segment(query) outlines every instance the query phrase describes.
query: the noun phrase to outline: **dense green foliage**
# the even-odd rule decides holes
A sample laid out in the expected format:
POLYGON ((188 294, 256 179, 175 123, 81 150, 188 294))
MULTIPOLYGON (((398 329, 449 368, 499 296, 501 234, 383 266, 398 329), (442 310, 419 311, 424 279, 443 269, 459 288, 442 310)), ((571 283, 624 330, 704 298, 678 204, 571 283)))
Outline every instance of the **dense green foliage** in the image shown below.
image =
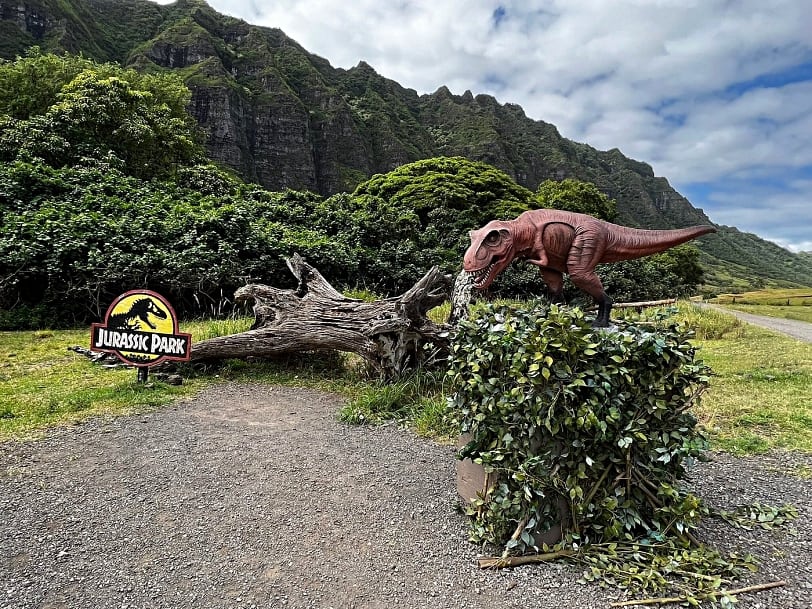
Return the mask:
POLYGON ((145 179, 170 174, 178 167, 202 158, 202 148, 195 140, 195 123, 185 109, 191 94, 178 77, 169 73, 143 74, 111 64, 97 64, 88 60, 71 56, 42 55, 35 47, 28 56, 13 62, 0 62, 0 161, 38 158, 55 167, 75 164, 85 158, 110 159, 111 155, 121 161, 121 167, 125 172, 145 179))
POLYGON ((696 457, 705 444, 689 408, 707 385, 709 370, 694 359, 695 349, 688 341, 689 334, 677 327, 654 333, 632 324, 622 324, 619 333, 594 330, 579 310, 554 307, 531 312, 509 307, 489 307, 471 321, 462 323, 455 341, 451 366, 455 391, 451 404, 463 431, 473 437, 461 453, 499 474, 499 483, 471 510, 475 520, 473 539, 504 545, 518 523, 527 518, 526 533, 510 545, 524 551, 533 545, 530 534, 535 528, 542 531, 561 521, 557 499, 565 499, 573 518, 568 532, 584 544, 629 540, 650 534, 663 535, 675 530, 679 535, 693 526, 699 514, 694 500, 680 491, 679 484, 684 475, 684 462, 696 457))
POLYGON ((591 215, 606 221, 613 222, 617 216, 616 202, 598 189, 594 184, 571 179, 566 179, 561 181, 547 180, 538 187, 536 194, 538 207, 563 210, 591 215))
POLYGON ((654 300, 664 298, 676 298, 693 295, 703 279, 703 270, 699 262, 700 251, 693 244, 684 244, 661 253, 648 257, 600 266, 598 270, 605 288, 617 302, 626 301, 654 300))
POLYGON ((289 282, 283 260, 297 250, 328 273, 336 269, 345 279, 355 271, 356 259, 344 242, 307 227, 304 221, 293 225, 289 217, 309 196, 296 192, 272 193, 245 186, 212 167, 196 167, 180 171, 177 181, 142 181, 102 162, 57 169, 40 162, 0 163, 0 274, 3 315, 0 326, 8 328, 49 325, 68 325, 99 317, 116 295, 128 289, 151 288, 167 295, 182 315, 219 312, 238 286, 254 280, 280 285, 289 282))
POLYGON ((471 320, 460 324, 450 364, 454 392, 448 406, 460 429, 469 439, 459 455, 473 460, 494 476, 493 484, 465 509, 471 519, 470 540, 505 548, 494 564, 509 564, 510 555, 545 552, 539 559, 567 558, 588 566, 584 578, 652 594, 668 592, 696 602, 721 597, 721 579, 753 565, 733 556, 725 557, 699 543, 691 533, 709 512, 700 499, 683 488, 686 465, 700 456, 707 444, 691 411, 708 382, 710 370, 696 359, 688 330, 676 325, 646 329, 644 324, 620 322, 618 332, 595 330, 586 323, 580 310, 555 307, 530 311, 514 307, 487 307, 471 320), (534 536, 560 525, 563 538, 554 548, 543 546, 534 536))
POLYGON ((429 159, 405 165, 387 174, 376 175, 356 188, 351 199, 366 208, 368 218, 362 219, 362 226, 376 227, 361 234, 359 245, 366 249, 379 252, 377 259, 370 258, 372 266, 367 276, 377 278, 379 286, 386 290, 405 289, 434 264, 450 273, 456 272, 461 264, 462 253, 468 245, 468 232, 495 218, 511 218, 532 207, 532 193, 517 184, 506 174, 486 164, 458 157, 429 159))

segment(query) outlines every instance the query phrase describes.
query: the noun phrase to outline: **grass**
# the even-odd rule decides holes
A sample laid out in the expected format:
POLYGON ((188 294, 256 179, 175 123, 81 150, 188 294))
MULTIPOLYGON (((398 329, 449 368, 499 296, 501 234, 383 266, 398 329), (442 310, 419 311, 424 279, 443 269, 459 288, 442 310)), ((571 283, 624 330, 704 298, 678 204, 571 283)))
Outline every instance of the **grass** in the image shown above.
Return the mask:
POLYGON ((733 305, 723 305, 727 308, 738 310, 746 313, 806 322, 807 323, 812 323, 812 306, 806 305, 779 305, 757 304, 750 305, 746 304, 737 304, 733 305))
MULTIPOLYGON (((338 416, 349 422, 375 424, 394 419, 423 435, 445 440, 455 435, 445 416, 445 397, 451 390, 442 372, 420 372, 389 386, 369 378, 356 355, 336 354, 293 356, 272 361, 247 362, 234 359, 206 372, 184 369, 184 385, 177 387, 154 381, 148 387, 136 383, 134 369, 106 369, 66 349, 72 345, 88 345, 89 329, 73 331, 0 332, 0 441, 37 436, 44 428, 76 422, 91 416, 114 416, 159 407, 214 383, 228 380, 302 386, 340 393, 348 398, 338 416)), ((677 318, 695 330, 699 356, 715 370, 711 384, 696 412, 701 422, 710 430, 713 447, 741 455, 764 452, 776 448, 812 452, 812 346, 744 323, 724 313, 683 303, 678 307, 677 318)), ((248 329, 252 320, 248 318, 182 324, 183 331, 192 333, 194 341, 248 329)), ((448 313, 447 305, 431 313, 436 322, 444 320, 448 313)))
POLYGON ((196 379, 182 386, 173 386, 154 382, 150 388, 136 382, 136 372, 132 369, 107 369, 93 364, 83 356, 67 350, 70 345, 90 345, 90 329, 77 331, 0 332, 0 440, 19 439, 34 436, 45 427, 79 421, 90 416, 127 414, 167 404, 196 389, 205 381, 196 379))
POLYGON ((812 306, 812 288, 797 288, 793 289, 769 289, 733 294, 721 294, 708 301, 713 303, 726 305, 731 304, 762 305, 787 306, 812 306))
MULTIPOLYGON (((84 356, 68 350, 71 345, 88 346, 90 341, 90 329, 62 331, 0 332, 0 441, 37 437, 48 427, 76 423, 91 416, 111 416, 131 414, 166 405, 183 396, 192 394, 212 383, 229 380, 264 382, 311 387, 343 392, 350 386, 342 355, 301 358, 281 358, 276 361, 249 364, 243 361, 230 361, 211 372, 199 372, 186 365, 183 370, 184 384, 178 387, 150 379, 147 385, 136 383, 136 370, 125 368, 108 369, 93 363, 84 356)), ((193 342, 214 336, 242 331, 250 326, 252 320, 245 318, 182 324, 182 331, 192 333, 193 342)))
POLYGON ((741 455, 765 452, 775 448, 812 452, 812 344, 804 343, 773 332, 738 322, 731 316, 713 310, 701 310, 686 304, 681 306, 679 316, 698 333, 696 343, 700 349, 699 356, 715 371, 709 389, 696 411, 701 422, 710 430, 714 447, 741 455))
POLYGON ((799 289, 768 289, 737 294, 722 294, 708 301, 716 304, 720 304, 732 309, 753 314, 807 322, 812 324, 812 289, 807 288, 799 289))
POLYGON ((457 435, 446 418, 446 396, 449 388, 445 386, 445 375, 443 371, 428 371, 422 370, 414 373, 396 382, 388 384, 377 382, 359 385, 342 408, 339 415, 342 421, 358 424, 379 424, 392 419, 413 428, 418 434, 441 441, 446 441, 457 435))

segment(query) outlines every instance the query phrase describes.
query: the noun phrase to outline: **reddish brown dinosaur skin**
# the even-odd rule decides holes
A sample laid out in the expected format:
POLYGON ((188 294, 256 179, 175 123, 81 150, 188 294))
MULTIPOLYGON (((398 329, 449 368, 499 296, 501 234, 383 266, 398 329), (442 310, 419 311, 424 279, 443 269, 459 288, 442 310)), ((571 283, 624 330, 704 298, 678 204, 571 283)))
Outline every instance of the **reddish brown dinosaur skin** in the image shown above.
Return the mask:
POLYGON ((474 278, 474 288, 484 289, 515 259, 525 260, 539 267, 543 279, 549 288, 553 302, 563 301, 563 273, 569 274, 574 284, 594 298, 598 305, 598 312, 594 325, 598 327, 608 326, 612 302, 604 290, 600 279, 594 270, 598 264, 633 259, 660 252, 705 234, 717 231, 714 226, 698 226, 673 230, 641 230, 609 223, 584 214, 558 210, 544 209, 524 212, 516 220, 490 222, 482 228, 470 232, 471 245, 465 253, 463 267, 474 278))

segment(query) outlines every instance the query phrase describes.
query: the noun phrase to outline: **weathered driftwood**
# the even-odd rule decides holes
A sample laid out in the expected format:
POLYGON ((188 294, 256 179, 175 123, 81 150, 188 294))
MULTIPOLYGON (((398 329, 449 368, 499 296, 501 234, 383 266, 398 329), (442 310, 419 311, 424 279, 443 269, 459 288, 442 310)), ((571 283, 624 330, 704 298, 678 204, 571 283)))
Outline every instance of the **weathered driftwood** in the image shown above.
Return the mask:
POLYGON ((424 346, 428 343, 442 350, 448 349, 448 330, 425 317, 428 311, 449 298, 450 279, 434 267, 408 291, 397 297, 368 302, 345 297, 331 286, 316 269, 308 264, 297 253, 286 264, 300 284, 295 290, 281 289, 258 284, 247 285, 238 289, 234 296, 238 302, 252 302, 256 319, 252 329, 242 333, 205 340, 192 345, 191 358, 194 362, 253 356, 262 357, 294 352, 333 350, 358 353, 385 377, 394 377, 421 363, 427 355, 424 346))
POLYGON ((635 308, 639 309, 651 307, 656 307, 677 303, 676 297, 667 299, 633 302, 615 303, 612 308, 635 308))

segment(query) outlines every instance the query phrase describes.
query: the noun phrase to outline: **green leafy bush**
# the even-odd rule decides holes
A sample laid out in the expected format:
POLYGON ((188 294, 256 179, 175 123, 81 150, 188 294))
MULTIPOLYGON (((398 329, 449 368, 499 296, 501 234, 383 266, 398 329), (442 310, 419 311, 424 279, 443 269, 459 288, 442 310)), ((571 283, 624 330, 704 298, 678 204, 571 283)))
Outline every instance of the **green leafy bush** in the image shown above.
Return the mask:
POLYGON ((342 235, 330 236, 301 222, 287 221, 305 194, 292 192, 270 193, 234 184, 216 168, 205 166, 185 170, 180 181, 145 181, 123 174, 114 162, 88 160, 81 166, 54 168, 40 161, 0 163, 0 288, 0 330, 76 324, 99 317, 115 296, 129 289, 151 288, 167 295, 182 316, 230 312, 226 305, 236 288, 250 281, 290 286, 295 281, 285 267, 284 259, 297 251, 331 277, 349 278, 357 267, 357 257, 342 235), (197 190, 196 183, 208 182, 211 193, 197 190))
POLYGON ((460 270, 462 255, 469 243, 468 232, 494 219, 511 219, 533 206, 533 193, 516 183, 505 173, 487 164, 458 157, 439 157, 410 163, 386 174, 376 175, 357 187, 350 201, 356 210, 357 242, 364 252, 364 260, 360 271, 372 280, 371 287, 385 291, 398 292, 407 289, 433 265, 438 265, 444 272, 455 273, 460 270))
POLYGON ((42 158, 55 167, 76 163, 84 157, 100 158, 113 155, 122 161, 127 173, 146 178, 171 174, 177 167, 199 160, 203 155, 194 121, 185 109, 191 93, 177 75, 168 73, 143 74, 112 64, 99 64, 80 57, 41 54, 34 48, 27 57, 11 62, 0 61, 0 160, 42 158))
MULTIPOLYGON (((561 558, 585 566, 583 580, 620 587, 632 594, 672 593, 675 600, 697 606, 702 600, 728 607, 736 599, 721 586, 746 569, 756 569, 751 556, 724 555, 698 541, 692 532, 704 516, 714 516, 699 498, 682 488, 686 465, 699 457, 707 444, 690 409, 706 387, 710 370, 695 358, 695 349, 689 342, 690 332, 675 324, 619 321, 617 331, 596 330, 586 323, 581 310, 555 307, 530 311, 508 306, 485 306, 473 319, 461 323, 451 351, 450 368, 454 392, 449 401, 450 415, 470 441, 459 451, 489 472, 491 483, 465 510, 471 520, 470 540, 504 549, 501 557, 479 559, 481 566, 506 566, 561 558), (560 526, 562 540, 551 547, 539 541, 541 535, 560 526)), ((766 510, 756 507, 758 521, 791 519, 791 509, 766 510)))
POLYGON ((628 302, 666 298, 677 298, 692 295, 702 281, 703 272, 699 264, 699 251, 693 244, 684 244, 658 254, 637 259, 623 261, 599 266, 598 271, 604 287, 616 302, 628 302))
POLYGON ((633 324, 622 324, 617 332, 592 329, 578 309, 557 308, 533 311, 504 306, 484 308, 478 317, 461 324, 454 344, 451 365, 455 391, 450 403, 463 432, 472 437, 461 453, 498 475, 499 482, 472 507, 472 539, 525 551, 533 548, 533 530, 546 530, 562 521, 558 501, 564 499, 570 515, 564 526, 570 538, 581 543, 601 543, 688 532, 702 513, 697 500, 679 489, 685 463, 698 456, 706 444, 689 409, 706 387, 709 370, 695 359, 695 348, 688 342, 689 334, 677 326, 653 333, 633 324), (510 535, 522 521, 525 525, 520 537, 510 540, 510 535))

